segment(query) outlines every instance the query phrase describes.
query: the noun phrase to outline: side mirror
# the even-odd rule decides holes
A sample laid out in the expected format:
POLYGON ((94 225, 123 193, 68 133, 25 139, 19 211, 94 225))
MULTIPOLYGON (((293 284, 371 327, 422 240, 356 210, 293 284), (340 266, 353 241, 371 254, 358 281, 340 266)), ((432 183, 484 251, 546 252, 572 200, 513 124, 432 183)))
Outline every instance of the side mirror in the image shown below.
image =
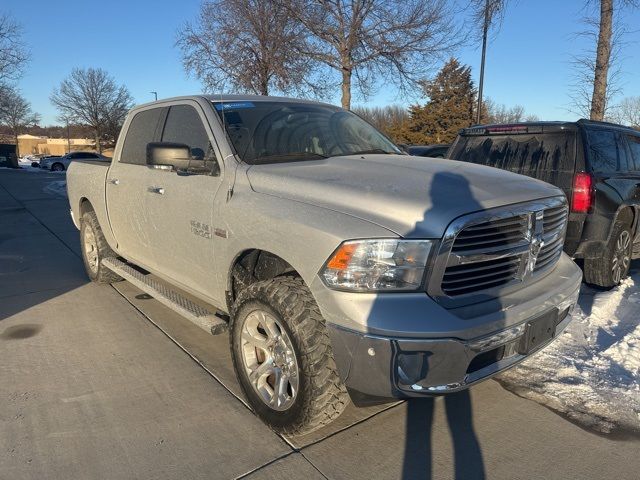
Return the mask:
POLYGON ((146 155, 147 165, 152 166, 171 166, 175 170, 184 170, 188 169, 192 160, 190 147, 185 144, 166 142, 152 142, 147 144, 146 155))

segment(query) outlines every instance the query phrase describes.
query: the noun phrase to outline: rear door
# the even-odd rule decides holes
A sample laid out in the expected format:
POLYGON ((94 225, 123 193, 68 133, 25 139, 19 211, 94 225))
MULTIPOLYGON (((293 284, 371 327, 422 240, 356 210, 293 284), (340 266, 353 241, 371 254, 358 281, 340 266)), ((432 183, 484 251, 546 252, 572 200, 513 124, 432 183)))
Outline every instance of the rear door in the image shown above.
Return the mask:
POLYGON ((624 135, 613 129, 593 127, 586 129, 587 135, 587 156, 588 166, 594 175, 596 183, 597 195, 596 206, 598 210, 605 214, 612 214, 616 212, 621 204, 632 204, 636 203, 637 178, 633 161, 629 156, 624 135))
MULTIPOLYGON (((630 168, 630 180, 633 184, 634 191, 633 192, 633 200, 632 200, 637 212, 640 211, 640 134, 624 134, 623 136, 627 143, 628 161, 630 168)), ((635 238, 637 244, 640 236, 640 232, 637 233, 635 238)), ((640 222, 637 222, 637 228, 640 228, 640 222)))
POLYGON ((146 165, 146 147, 149 142, 159 141, 163 124, 167 109, 162 106, 136 112, 128 126, 122 150, 117 161, 112 162, 107 177, 106 191, 108 212, 112 230, 118 244, 118 250, 128 258, 136 263, 149 267, 153 262, 154 236, 151 230, 146 206, 149 169, 146 165))
POLYGON ((221 171, 222 163, 210 128, 200 106, 194 102, 170 105, 161 137, 162 141, 189 145, 191 152, 192 171, 179 172, 157 169, 148 169, 146 198, 147 218, 153 239, 154 265, 159 272, 169 277, 178 284, 208 296, 214 291, 215 277, 213 270, 214 241, 214 201, 221 184, 221 171))

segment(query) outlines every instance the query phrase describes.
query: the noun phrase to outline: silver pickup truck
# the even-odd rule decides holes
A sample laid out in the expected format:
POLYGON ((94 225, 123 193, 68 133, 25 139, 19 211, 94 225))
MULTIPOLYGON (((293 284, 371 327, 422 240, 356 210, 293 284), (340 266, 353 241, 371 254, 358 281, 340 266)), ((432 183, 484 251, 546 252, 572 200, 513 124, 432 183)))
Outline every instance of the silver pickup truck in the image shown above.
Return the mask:
POLYGON ((247 96, 194 96, 160 101, 134 108, 127 117, 111 163, 74 161, 68 171, 68 196, 75 225, 80 229, 83 257, 89 277, 96 282, 129 281, 214 335, 228 329, 235 369, 244 393, 257 414, 277 432, 308 433, 338 417, 350 398, 356 405, 459 391, 512 366, 551 342, 568 325, 581 281, 581 270, 562 252, 568 208, 562 192, 549 184, 497 169, 447 160, 407 156, 360 117, 331 105, 283 98, 247 96))

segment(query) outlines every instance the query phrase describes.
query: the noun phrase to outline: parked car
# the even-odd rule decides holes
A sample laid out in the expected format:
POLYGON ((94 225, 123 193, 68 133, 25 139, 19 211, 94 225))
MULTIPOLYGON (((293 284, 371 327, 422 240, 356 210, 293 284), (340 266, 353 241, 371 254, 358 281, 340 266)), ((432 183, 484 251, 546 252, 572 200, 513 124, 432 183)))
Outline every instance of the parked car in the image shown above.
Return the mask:
POLYGON ((437 144, 439 145, 415 146, 408 146, 407 151, 410 155, 417 156, 436 158, 446 158, 449 149, 451 145, 449 144, 437 144))
POLYGON ((255 412, 276 431, 306 433, 332 421, 345 409, 349 396, 357 405, 459 391, 514 365, 551 342, 567 326, 581 284, 581 271, 562 250, 568 210, 563 191, 546 183, 497 169, 407 156, 363 119, 338 107, 315 102, 263 96, 196 96, 163 100, 135 108, 127 116, 111 163, 73 162, 67 174, 67 186, 72 218, 80 233, 82 255, 89 279, 103 284, 125 279, 214 335, 229 328, 232 359, 241 386, 255 412))
POLYGON ((58 162, 63 157, 59 155, 41 155, 38 161, 38 167, 50 170, 51 166, 54 162, 58 162))
POLYGON ((616 286, 628 275, 631 259, 638 256, 638 230, 640 214, 640 132, 623 126, 609 123, 581 120, 577 122, 543 122, 480 126, 462 130, 448 154, 451 159, 496 167, 540 179, 561 188, 570 202, 571 209, 564 250, 570 255, 584 261, 584 277, 586 282, 604 287, 616 286))
POLYGON ((55 171, 63 171, 67 170, 71 162, 80 160, 89 161, 108 161, 108 158, 100 154, 93 152, 72 152, 60 157, 51 156, 42 158, 40 161, 40 168, 55 171))

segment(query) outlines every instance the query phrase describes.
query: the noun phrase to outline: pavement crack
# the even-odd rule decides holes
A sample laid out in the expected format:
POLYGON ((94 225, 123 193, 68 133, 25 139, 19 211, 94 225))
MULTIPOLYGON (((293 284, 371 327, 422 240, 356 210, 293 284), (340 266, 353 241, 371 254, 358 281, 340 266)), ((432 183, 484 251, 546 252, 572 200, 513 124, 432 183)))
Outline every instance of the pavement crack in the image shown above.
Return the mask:
POLYGON ((286 458, 296 453, 295 451, 291 451, 277 457, 248 471, 234 478, 234 480, 240 480, 247 477, 252 474, 257 472, 262 469, 271 465, 278 461, 286 458))

